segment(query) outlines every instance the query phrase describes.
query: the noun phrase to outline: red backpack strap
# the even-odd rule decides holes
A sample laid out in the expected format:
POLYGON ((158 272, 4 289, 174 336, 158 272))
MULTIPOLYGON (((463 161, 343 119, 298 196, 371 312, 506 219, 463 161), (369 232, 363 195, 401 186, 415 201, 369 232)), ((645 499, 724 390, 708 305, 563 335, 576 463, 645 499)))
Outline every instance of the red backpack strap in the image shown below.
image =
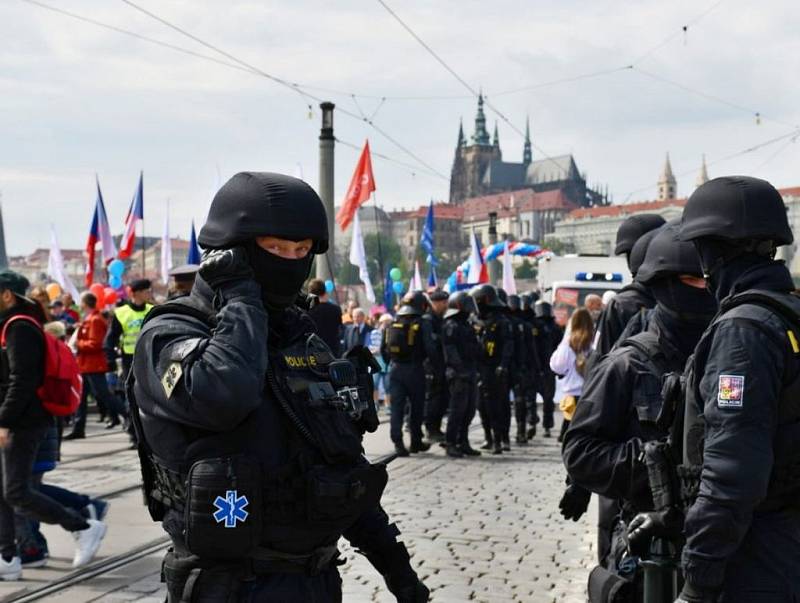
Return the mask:
POLYGON ((7 319, 3 325, 2 330, 0 333, 0 347, 5 348, 6 346, 7 331, 11 324, 17 321, 21 320, 32 323, 42 330, 42 327, 36 319, 26 314, 16 314, 7 319))

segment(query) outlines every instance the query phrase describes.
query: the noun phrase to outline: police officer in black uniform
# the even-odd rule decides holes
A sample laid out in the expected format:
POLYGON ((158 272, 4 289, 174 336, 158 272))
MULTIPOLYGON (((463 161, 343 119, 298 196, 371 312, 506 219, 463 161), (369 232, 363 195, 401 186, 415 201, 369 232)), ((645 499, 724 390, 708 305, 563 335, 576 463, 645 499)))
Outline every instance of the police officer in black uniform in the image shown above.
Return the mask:
POLYGON ((665 223, 664 218, 657 214, 637 214, 626 219, 619 228, 617 232, 615 255, 625 254, 629 268, 634 278, 633 282, 621 289, 605 308, 598 322, 594 350, 601 356, 609 352, 623 331, 629 320, 643 308, 651 308, 656 304, 652 294, 636 277, 637 271, 646 251, 646 244, 652 237, 646 237, 644 247, 640 247, 636 253, 633 252, 635 245, 644 235, 657 229, 665 223))
POLYGON ((474 287, 469 293, 476 303, 479 312, 478 335, 482 350, 479 365, 480 382, 478 407, 485 436, 484 450, 492 450, 493 454, 501 454, 504 449, 510 450, 510 444, 507 439, 506 428, 507 419, 505 413, 509 411, 509 373, 512 361, 514 337, 512 325, 505 315, 507 307, 499 298, 497 290, 491 285, 485 284, 474 287))
POLYGON ((543 398, 543 428, 545 437, 550 437, 550 431, 554 426, 554 414, 555 406, 554 399, 556 387, 555 375, 550 368, 549 364, 550 358, 560 342, 563 332, 555 322, 552 312, 552 304, 539 299, 534 305, 535 322, 534 339, 541 364, 541 369, 537 392, 543 398))
MULTIPOLYGON (((564 440, 563 457, 571 482, 574 496, 562 499, 562 511, 575 520, 585 511, 588 495, 581 500, 577 490, 583 488, 620 501, 622 508, 622 519, 626 524, 639 511, 647 511, 653 508, 646 467, 642 460, 644 443, 666 436, 664 429, 655 424, 661 408, 662 377, 668 373, 681 371, 716 310, 716 302, 705 288, 699 261, 693 245, 679 240, 677 221, 662 228, 653 239, 644 262, 639 271, 639 280, 655 294, 657 303, 653 318, 645 331, 622 342, 600 362, 585 383, 582 396, 564 440)), ((607 555, 600 561, 609 571, 616 572, 625 545, 609 547, 609 543, 601 542, 607 555)), ((621 524, 616 532, 620 537, 624 531, 621 524)))
POLYGON ((444 440, 444 435, 441 430, 442 420, 448 407, 447 400, 448 392, 445 374, 445 367, 442 346, 442 332, 445 313, 448 307, 448 294, 440 288, 428 293, 429 307, 423 318, 430 323, 430 329, 434 344, 435 355, 426 362, 426 386, 424 420, 429 442, 440 442, 444 440))
POLYGON ((443 329, 443 342, 447 381, 449 392, 449 410, 445 441, 447 455, 456 458, 467 456, 480 456, 480 452, 471 447, 468 437, 468 429, 476 413, 478 362, 482 351, 473 326, 470 321, 472 316, 478 312, 474 301, 465 290, 450 294, 443 329))
POLYGON ((543 366, 539 354, 536 338, 538 332, 534 310, 534 305, 538 298, 538 294, 534 292, 521 294, 520 301, 521 310, 520 315, 525 328, 525 340, 529 361, 528 365, 529 375, 528 384, 529 390, 526 395, 527 405, 527 420, 529 425, 526 432, 526 441, 531 440, 536 434, 536 427, 539 422, 537 403, 537 392, 541 387, 540 383, 543 377, 543 366))
POLYGON ((369 464, 362 454, 362 431, 377 428, 362 351, 356 351, 350 360, 336 360, 315 332, 313 323, 295 303, 315 256, 328 248, 327 218, 319 196, 304 182, 284 175, 248 172, 235 175, 217 193, 198 241, 206 252, 192 293, 151 311, 138 341, 128 391, 132 401, 148 508, 173 540, 162 567, 170 602, 289 601, 341 601, 341 581, 337 569, 337 540, 343 535, 371 561, 399 601, 427 601, 428 592, 411 567, 405 546, 395 540, 398 532, 379 505, 386 478, 386 466, 369 464))
POLYGON ((382 357, 389 366, 388 374, 391 403, 390 434, 398 456, 407 456, 411 453, 426 452, 430 447, 430 443, 423 441, 422 427, 425 397, 424 365, 427 360, 438 356, 429 320, 423 320, 423 316, 428 306, 427 297, 420 291, 406 293, 395 319, 385 330, 381 348, 382 357), (409 411, 409 426, 411 433, 411 446, 407 449, 404 444, 402 428, 407 403, 409 411))
POLYGON ((800 600, 800 386, 800 306, 789 271, 782 262, 774 261, 776 247, 794 241, 781 196, 768 182, 751 177, 737 176, 713 179, 693 192, 684 210, 680 232, 681 239, 695 243, 710 290, 719 301, 721 309, 697 347, 686 382, 682 475, 685 489, 696 495, 686 515, 683 560, 685 584, 679 600, 690 603, 718 601, 725 603, 766 602, 786 603, 800 600), (691 478, 699 480, 698 487, 692 489, 691 478))
POLYGON ((514 413, 517 430, 515 440, 518 445, 527 445, 526 427, 527 423, 527 412, 531 388, 532 374, 531 359, 529 345, 532 341, 532 335, 522 316, 521 300, 519 295, 514 294, 508 296, 509 317, 514 331, 514 350, 511 373, 511 385, 514 396, 514 413))

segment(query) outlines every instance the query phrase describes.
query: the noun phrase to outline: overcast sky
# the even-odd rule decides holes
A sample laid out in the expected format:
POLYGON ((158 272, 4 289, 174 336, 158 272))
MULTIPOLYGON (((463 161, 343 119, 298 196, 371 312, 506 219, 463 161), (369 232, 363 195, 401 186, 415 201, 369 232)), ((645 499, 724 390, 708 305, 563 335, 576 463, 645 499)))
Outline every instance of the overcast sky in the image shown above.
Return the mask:
MULTIPOLYGON (((800 144, 788 138, 727 160, 732 155, 792 132, 800 121, 800 35, 800 3, 794 0, 753 3, 742 0, 586 0, 492 0, 386 1, 470 86, 482 87, 494 105, 520 130, 530 114, 535 158, 572 152, 590 182, 607 184, 616 201, 652 199, 666 151, 670 152, 680 194, 690 193, 705 152, 711 177, 740 172, 767 178, 779 187, 800 186, 800 144), (511 90, 631 65, 636 68, 505 94, 511 90)), ((60 15, 20 0, 0 0, 0 184, 8 249, 13 255, 49 245, 49 222, 55 222, 63 248, 84 246, 95 199, 94 173, 99 176, 113 230, 119 234, 140 170, 144 169, 146 233, 160 235, 169 198, 172 234, 187 237, 191 218, 201 224, 216 187, 239 170, 259 170, 301 174, 314 187, 318 181, 319 108, 301 96, 265 78, 167 49, 60 15)), ((403 29, 376 0, 168 0, 137 0, 140 5, 270 74, 305 85, 311 93, 353 113, 375 114, 375 123, 434 170, 449 177, 460 116, 471 136, 476 100, 403 29), (414 101, 396 97, 446 97, 414 101)), ((448 179, 374 157, 378 202, 388 208, 416 206, 448 197, 448 179)), ((44 0, 61 8, 207 55, 215 53, 117 0, 44 0)), ((337 112, 334 125, 338 138, 360 145, 368 136, 373 150, 412 166, 417 161, 364 123, 337 112)), ((338 144, 336 151, 336 198, 344 195, 358 152, 338 144)), ((521 161, 522 137, 500 120, 500 143, 506 160, 521 161)), ((490 128, 497 116, 487 109, 490 128)))

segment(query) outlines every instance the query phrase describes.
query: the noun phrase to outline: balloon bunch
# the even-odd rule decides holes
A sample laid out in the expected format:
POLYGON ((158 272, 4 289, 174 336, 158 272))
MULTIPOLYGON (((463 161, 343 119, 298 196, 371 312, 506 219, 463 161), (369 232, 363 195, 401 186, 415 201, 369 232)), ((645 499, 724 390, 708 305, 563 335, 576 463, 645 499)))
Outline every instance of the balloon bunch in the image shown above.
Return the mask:
POLYGON ((335 287, 333 280, 327 279, 324 284, 326 293, 330 294, 334 291, 335 287))
POLYGON ((393 267, 389 272, 389 278, 393 281, 392 285, 392 289, 397 296, 402 295, 405 288, 403 283, 401 280, 402 276, 402 272, 398 267, 393 267))
POLYGON ((61 296, 62 292, 61 286, 57 283, 53 282, 48 284, 45 288, 49 299, 52 302, 59 298, 61 296))
POLYGON ((112 289, 116 290, 122 288, 122 276, 125 271, 125 265, 123 261, 118 259, 115 259, 109 263, 107 269, 109 276, 109 284, 112 289))
POLYGON ((115 305, 119 298, 117 291, 113 288, 109 286, 104 286, 99 283, 94 283, 89 288, 90 292, 94 295, 97 300, 97 308, 101 309, 108 305, 112 306, 115 305))

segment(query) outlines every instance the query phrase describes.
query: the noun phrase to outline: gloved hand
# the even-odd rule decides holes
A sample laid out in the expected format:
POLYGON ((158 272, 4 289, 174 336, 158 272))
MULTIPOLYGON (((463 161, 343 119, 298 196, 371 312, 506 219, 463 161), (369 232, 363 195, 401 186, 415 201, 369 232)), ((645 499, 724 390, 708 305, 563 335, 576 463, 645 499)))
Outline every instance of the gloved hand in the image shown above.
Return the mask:
POLYGON ((559 508, 563 517, 577 522, 581 516, 586 512, 591 496, 591 492, 574 484, 569 484, 566 489, 559 503, 559 508))
POLYGON ((430 591, 418 578, 416 583, 407 585, 401 588, 396 589, 393 593, 399 603, 427 603, 429 600, 430 591))
POLYGON ((671 539, 679 538, 682 534, 683 522, 683 514, 677 509, 671 507, 665 510, 637 514, 627 528, 628 542, 628 549, 632 555, 643 557, 648 553, 651 540, 657 537, 671 539))
POLYGON ((718 592, 704 589, 694 586, 687 581, 675 602, 676 603, 716 603, 718 596, 718 592))
POLYGON ((226 283, 238 280, 252 279, 254 274, 249 262, 247 252, 241 245, 227 249, 216 249, 205 252, 199 270, 199 274, 213 290, 226 283))

